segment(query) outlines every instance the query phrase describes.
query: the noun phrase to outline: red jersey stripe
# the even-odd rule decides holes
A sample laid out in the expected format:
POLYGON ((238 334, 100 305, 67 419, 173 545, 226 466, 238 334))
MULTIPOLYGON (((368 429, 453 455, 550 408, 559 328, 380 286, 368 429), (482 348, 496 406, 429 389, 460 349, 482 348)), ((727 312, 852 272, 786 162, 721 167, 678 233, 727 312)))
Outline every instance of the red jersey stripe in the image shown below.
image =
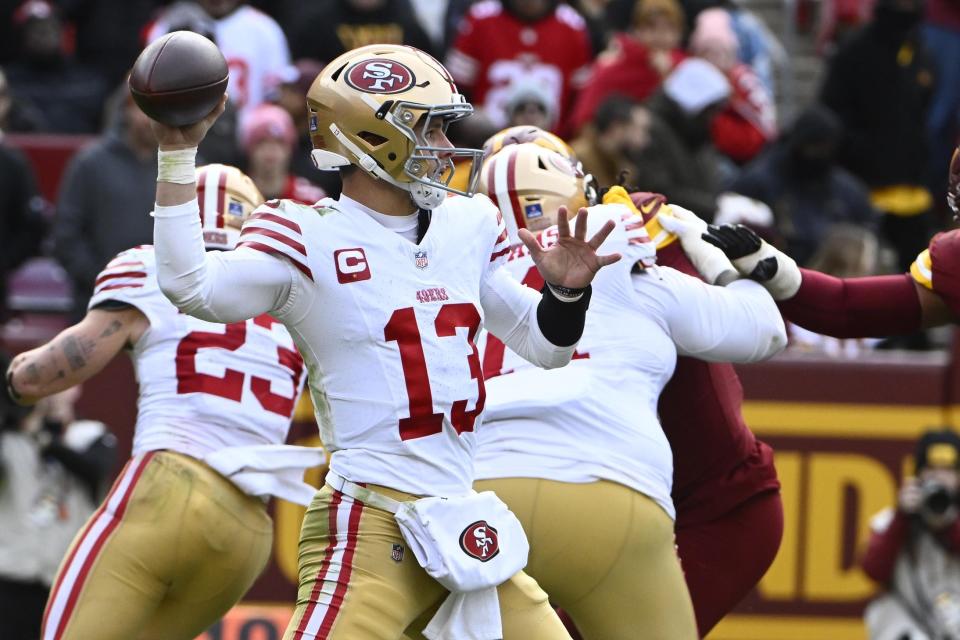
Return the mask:
POLYGON ((258 242, 248 240, 238 243, 237 248, 242 247, 246 247, 272 255, 288 259, 293 265, 312 281, 314 280, 312 272, 308 266, 300 261, 269 246, 258 242))
POLYGON ((506 254, 510 253, 510 247, 506 247, 500 251, 493 253, 490 258, 490 262, 492 262, 506 254))
POLYGON ((257 219, 269 221, 286 227, 299 234, 302 234, 300 226, 291 220, 275 214, 267 212, 254 212, 249 219, 257 219))
POLYGON ((95 287, 108 280, 119 278, 145 278, 148 274, 143 271, 123 271, 125 272, 120 272, 105 274, 98 277, 95 282, 95 287))
POLYGON ((258 227, 244 226, 240 237, 259 235, 276 240, 292 248, 306 258, 306 248, 300 243, 286 235, 279 232, 258 227))

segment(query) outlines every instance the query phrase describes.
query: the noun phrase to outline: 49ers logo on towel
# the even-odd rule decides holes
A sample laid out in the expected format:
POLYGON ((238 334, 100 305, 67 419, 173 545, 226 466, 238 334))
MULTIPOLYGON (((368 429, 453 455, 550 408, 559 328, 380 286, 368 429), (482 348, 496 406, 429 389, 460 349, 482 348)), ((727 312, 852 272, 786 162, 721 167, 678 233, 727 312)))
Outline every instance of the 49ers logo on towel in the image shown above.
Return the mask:
POLYGON ((385 94, 393 94, 402 92, 411 87, 415 82, 414 74, 409 68, 401 63, 386 59, 378 58, 361 61, 350 68, 346 75, 346 82, 358 90, 370 93, 385 94))
POLYGON ((483 562, 490 560, 499 553, 499 544, 497 530, 482 520, 471 524, 461 533, 459 542, 462 549, 466 554, 483 562))

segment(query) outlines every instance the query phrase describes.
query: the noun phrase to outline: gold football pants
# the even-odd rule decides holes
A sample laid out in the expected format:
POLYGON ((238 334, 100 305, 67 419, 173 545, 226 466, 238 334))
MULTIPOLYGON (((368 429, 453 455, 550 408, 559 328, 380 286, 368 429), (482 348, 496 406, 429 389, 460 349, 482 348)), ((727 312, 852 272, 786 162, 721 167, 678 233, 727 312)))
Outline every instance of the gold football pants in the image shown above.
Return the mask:
POLYGON ((262 501, 241 492, 236 486, 198 460, 181 454, 163 451, 134 456, 126 465, 105 501, 76 536, 59 569, 44 616, 43 640, 154 640, 192 640, 225 613, 246 592, 268 561, 272 542, 272 524, 262 501))
MULTIPOLYGON (((447 590, 424 571, 403 539, 393 514, 358 502, 326 485, 316 495, 304 518, 299 551, 299 589, 295 614, 284 636, 285 640, 317 639, 360 640, 398 640, 407 627, 419 619, 425 624, 448 594, 447 590)), ((504 640, 552 640, 570 637, 550 605, 546 595, 533 579, 521 572, 498 588, 504 640)), ((370 486, 374 490, 397 500, 413 500, 415 496, 382 487, 370 486)))
POLYGON ((572 618, 585 640, 693 640, 698 637, 692 605, 674 545, 674 523, 658 504, 643 494, 618 483, 603 481, 579 484, 527 478, 507 478, 475 482, 476 491, 493 490, 521 520, 530 544, 529 562, 525 570, 549 595, 552 603, 564 609, 572 618))

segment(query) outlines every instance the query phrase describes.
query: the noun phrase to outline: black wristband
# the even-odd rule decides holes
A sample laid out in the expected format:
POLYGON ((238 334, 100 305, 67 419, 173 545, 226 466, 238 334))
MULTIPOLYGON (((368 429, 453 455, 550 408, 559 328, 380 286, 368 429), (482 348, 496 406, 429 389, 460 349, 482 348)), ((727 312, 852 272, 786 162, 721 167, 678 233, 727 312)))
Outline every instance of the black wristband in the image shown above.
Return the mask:
POLYGON ((542 298, 537 309, 537 323, 542 333, 550 343, 560 347, 566 347, 576 344, 582 335, 592 290, 590 286, 585 288, 582 295, 578 300, 571 302, 563 302, 551 291, 549 286, 545 286, 542 292, 542 298))

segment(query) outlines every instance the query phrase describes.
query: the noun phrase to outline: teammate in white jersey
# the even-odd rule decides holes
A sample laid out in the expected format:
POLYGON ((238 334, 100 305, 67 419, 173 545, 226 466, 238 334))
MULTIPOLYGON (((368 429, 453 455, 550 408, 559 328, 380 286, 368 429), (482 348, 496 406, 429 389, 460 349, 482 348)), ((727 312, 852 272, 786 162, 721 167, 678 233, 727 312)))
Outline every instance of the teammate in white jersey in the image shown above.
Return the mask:
MULTIPOLYGON (((449 498, 428 503, 452 507, 472 503, 474 435, 481 422, 485 392, 474 336, 483 325, 537 367, 566 365, 581 334, 593 275, 620 256, 595 254, 612 224, 586 242, 586 215, 579 216, 573 236, 563 215, 556 245, 544 250, 529 233, 524 239, 549 287, 541 294, 520 285, 500 267, 510 248, 502 217, 486 196, 472 196, 474 179, 461 191, 449 186, 457 156, 478 161, 480 150, 454 149, 444 133, 448 124, 473 112, 440 62, 412 47, 373 44, 341 55, 322 71, 308 93, 314 160, 321 169, 341 169, 342 197, 308 206, 275 200, 258 209, 244 227, 236 251, 209 255, 201 251, 192 173, 195 148, 218 114, 216 109, 203 122, 179 130, 155 124, 160 147, 155 232, 161 288, 185 312, 211 321, 232 322, 267 312, 288 326, 308 366, 310 388, 326 446, 333 452, 326 484, 306 513, 300 544, 300 585, 297 608, 286 638, 398 638, 409 623, 449 595, 447 589, 418 564, 385 501, 412 502, 423 495, 449 498)), ((464 625, 464 615, 503 614, 491 637, 534 639, 568 637, 537 584, 519 571, 492 583, 493 611, 469 597, 447 622, 464 625)), ((477 558, 495 548, 490 566, 498 566, 526 541, 498 542, 494 528, 469 530, 477 558)))
MULTIPOLYGON (((694 615, 679 562, 673 549, 672 452, 657 419, 659 394, 672 374, 678 354, 710 360, 749 362, 767 358, 784 348, 785 328, 772 298, 755 281, 737 280, 725 287, 713 286, 669 268, 655 266, 655 247, 625 190, 615 186, 601 205, 590 207, 591 226, 611 219, 617 226, 600 249, 620 252, 625 259, 596 275, 591 308, 573 363, 563 369, 544 371, 529 366, 495 338, 487 338, 482 354, 488 390, 486 418, 475 463, 478 489, 494 489, 520 518, 532 546, 527 571, 573 619, 586 640, 627 638, 690 639, 698 637, 694 615)), ((560 205, 575 207, 584 202, 583 178, 566 158, 537 144, 508 145, 485 161, 482 188, 502 208, 512 240, 520 229, 540 230, 541 242, 548 244, 556 232, 542 212, 560 205)), ((514 245, 507 267, 515 279, 536 288, 542 285, 528 253, 520 243, 514 245)), ((722 260, 714 276, 732 265, 722 260)))
MULTIPOLYGON (((260 493, 245 474, 229 479, 210 467, 241 460, 252 451, 288 466, 311 466, 318 461, 301 463, 306 452, 275 448, 285 442, 296 400, 303 386, 303 363, 287 330, 267 315, 228 325, 209 323, 180 313, 158 289, 156 256, 151 246, 139 246, 118 254, 98 276, 86 317, 44 345, 16 356, 7 373, 8 388, 13 396, 26 403, 81 383, 98 372, 123 349, 130 353, 139 385, 138 413, 132 456, 106 499, 75 538, 57 574, 44 616, 43 640, 192 639, 223 615, 248 589, 268 561, 272 541, 272 525, 260 493)), ((207 249, 232 249, 243 221, 263 199, 250 179, 236 168, 211 164, 197 171, 201 208, 197 217, 207 249)))

